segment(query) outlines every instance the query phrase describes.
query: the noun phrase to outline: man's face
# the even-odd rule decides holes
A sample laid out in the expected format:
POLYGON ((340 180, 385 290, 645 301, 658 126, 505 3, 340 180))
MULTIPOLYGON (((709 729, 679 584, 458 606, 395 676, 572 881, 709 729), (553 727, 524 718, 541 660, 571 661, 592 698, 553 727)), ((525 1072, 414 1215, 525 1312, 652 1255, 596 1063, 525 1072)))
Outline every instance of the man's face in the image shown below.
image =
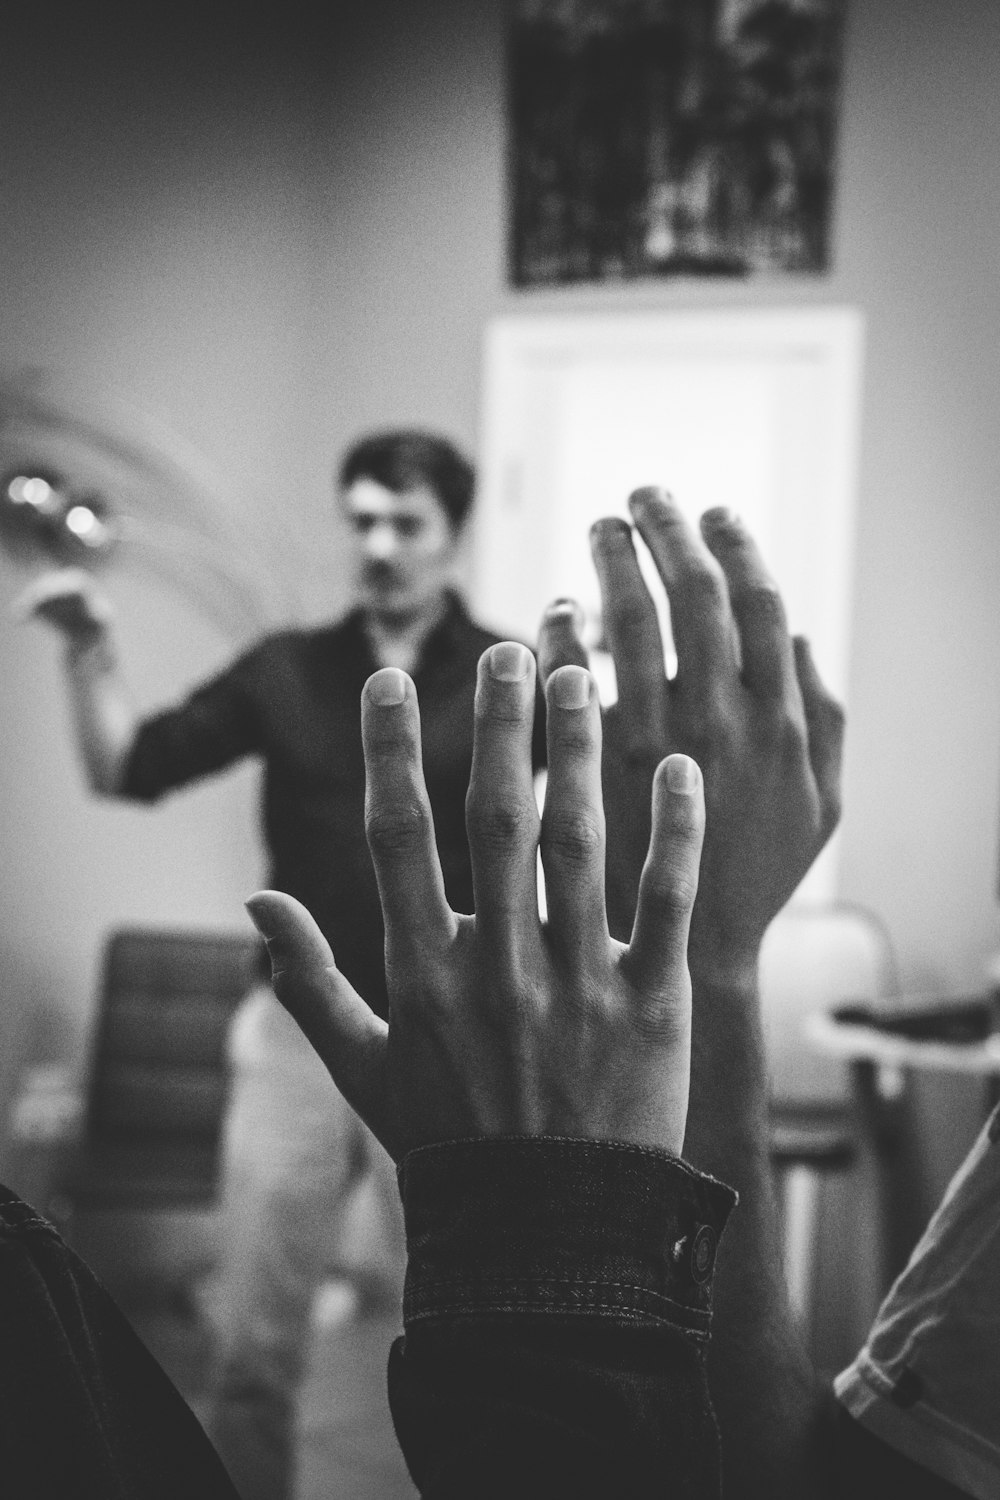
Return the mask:
POLYGON ((421 486, 398 494, 369 478, 359 478, 343 491, 342 500, 354 543, 356 598, 361 607, 376 615, 402 619, 418 613, 440 595, 448 583, 457 543, 443 506, 429 487, 421 486))

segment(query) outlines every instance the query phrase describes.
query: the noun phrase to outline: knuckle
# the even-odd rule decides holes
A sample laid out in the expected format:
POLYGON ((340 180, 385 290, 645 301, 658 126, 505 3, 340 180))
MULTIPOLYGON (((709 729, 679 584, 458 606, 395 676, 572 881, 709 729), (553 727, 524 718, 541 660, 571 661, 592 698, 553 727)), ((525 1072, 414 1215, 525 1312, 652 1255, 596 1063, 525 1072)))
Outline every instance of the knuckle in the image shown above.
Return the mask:
POLYGON ((841 737, 845 731, 847 718, 845 710, 838 700, 831 698, 825 700, 824 710, 829 732, 833 737, 841 737))
POLYGON ((477 709, 477 720, 505 724, 521 724, 528 715, 529 708, 533 709, 533 701, 525 700, 521 693, 504 691, 508 684, 504 684, 498 689, 491 683, 489 688, 481 697, 477 709))
POLYGON ((488 802, 470 796, 466 816, 467 830, 470 840, 484 850, 506 852, 520 844, 529 833, 529 820, 534 811, 519 801, 505 801, 492 799, 488 802))
POLYGON ((678 592, 681 600, 686 607, 699 614, 704 614, 723 610, 727 602, 726 590, 722 573, 715 569, 703 566, 693 566, 679 585, 678 592))
MULTIPOLYGON (((701 767, 704 774, 714 767, 733 742, 738 742, 741 732, 741 724, 728 693, 713 691, 706 685, 706 690, 697 707, 697 711, 687 715, 682 732, 678 734, 676 744, 671 746, 691 756, 701 767)), ((666 754, 665 748, 659 753, 666 754)))
POLYGON ((766 754, 768 758, 790 763, 799 761, 806 752, 806 736, 805 727, 780 698, 757 703, 757 710, 752 719, 752 744, 759 753, 766 754))
POLYGON ((839 786, 825 789, 821 801, 820 826, 824 839, 830 836, 839 823, 841 818, 843 805, 839 786))
POLYGON ((676 865, 667 865, 651 871, 649 894, 658 911, 669 920, 680 919, 686 916, 693 906, 697 890, 697 876, 695 872, 676 865))
POLYGON ((574 760, 588 757, 596 750, 596 735, 592 722, 587 715, 576 712, 569 714, 557 712, 553 714, 550 709, 549 724, 549 732, 552 744, 557 746, 565 759, 574 760))
POLYGON ((744 612, 755 625, 780 629, 785 629, 786 613, 783 600, 777 588, 769 582, 760 581, 749 585, 740 592, 740 604, 744 612))
POLYGON ((608 607, 609 624, 620 633, 626 635, 636 632, 644 627, 649 615, 650 599, 636 587, 618 587, 608 607))
POLYGON ((369 846, 374 853, 389 855, 404 853, 420 845, 427 835, 429 826, 428 810, 416 802, 383 807, 373 807, 366 812, 365 825, 369 846))
POLYGON ((402 716, 384 714, 381 722, 377 719, 368 725, 366 736, 366 755, 369 760, 380 765, 385 765, 412 760, 413 737, 409 727, 399 722, 402 716))
POLYGON ((604 830, 602 821, 596 814, 578 809, 554 810, 546 819, 543 830, 543 847, 547 853, 571 865, 581 865, 590 863, 603 852, 604 830))

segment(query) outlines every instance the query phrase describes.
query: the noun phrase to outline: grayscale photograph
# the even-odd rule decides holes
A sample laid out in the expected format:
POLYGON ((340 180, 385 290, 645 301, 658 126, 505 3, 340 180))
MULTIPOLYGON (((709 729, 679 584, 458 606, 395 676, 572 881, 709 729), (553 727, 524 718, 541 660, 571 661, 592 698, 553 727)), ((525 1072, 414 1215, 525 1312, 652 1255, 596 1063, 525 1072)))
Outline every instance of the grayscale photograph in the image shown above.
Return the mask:
POLYGON ((14 0, 0 29, 0 1500, 1000 1500, 1000 0, 227 0, 14 0))

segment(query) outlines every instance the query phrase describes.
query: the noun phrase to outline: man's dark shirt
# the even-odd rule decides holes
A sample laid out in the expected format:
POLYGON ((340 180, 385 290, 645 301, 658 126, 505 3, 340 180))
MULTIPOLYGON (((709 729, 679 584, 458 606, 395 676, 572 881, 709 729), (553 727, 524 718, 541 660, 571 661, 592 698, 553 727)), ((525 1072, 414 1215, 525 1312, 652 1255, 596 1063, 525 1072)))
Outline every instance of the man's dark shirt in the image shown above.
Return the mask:
MULTIPOLYGON (((308 908, 329 941, 340 969, 380 1015, 386 1012, 382 914, 364 830, 365 773, 360 726, 360 697, 366 678, 378 668, 358 610, 337 625, 284 631, 268 636, 178 706, 146 719, 140 726, 126 765, 123 795, 146 801, 255 754, 264 760, 263 827, 270 858, 269 884, 294 896, 308 908)), ((413 676, 419 698, 424 769, 447 896, 454 911, 471 912, 475 903, 463 812, 472 762, 474 695, 478 657, 500 638, 473 623, 457 596, 449 594, 445 616, 428 638, 413 676)), ((536 709, 534 765, 544 764, 544 716, 536 709)))

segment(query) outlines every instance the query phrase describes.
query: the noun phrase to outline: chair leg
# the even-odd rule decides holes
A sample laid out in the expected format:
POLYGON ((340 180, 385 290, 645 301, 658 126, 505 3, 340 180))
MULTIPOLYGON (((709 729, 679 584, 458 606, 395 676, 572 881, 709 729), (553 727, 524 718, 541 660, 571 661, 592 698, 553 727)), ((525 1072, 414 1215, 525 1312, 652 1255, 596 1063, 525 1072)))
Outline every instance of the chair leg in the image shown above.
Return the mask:
POLYGON ((808 1340, 811 1330, 819 1221, 819 1206, 821 1183, 820 1174, 810 1166, 795 1163, 782 1172, 782 1202, 784 1233, 784 1260, 790 1300, 804 1337, 808 1340))

